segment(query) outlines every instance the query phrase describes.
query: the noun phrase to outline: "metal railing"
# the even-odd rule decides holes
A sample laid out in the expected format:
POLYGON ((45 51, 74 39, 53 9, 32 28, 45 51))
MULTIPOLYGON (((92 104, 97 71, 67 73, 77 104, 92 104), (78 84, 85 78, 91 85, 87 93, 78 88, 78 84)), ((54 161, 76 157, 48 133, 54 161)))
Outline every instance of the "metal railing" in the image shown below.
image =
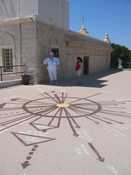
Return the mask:
MULTIPOLYGON (((12 65, 10 66, 0 66, 0 81, 3 81, 7 79, 4 77, 8 77, 8 80, 12 80, 11 74, 13 76, 14 75, 19 76, 17 75, 22 76, 24 72, 25 65, 12 65)), ((15 79, 15 78, 16 77, 12 78, 15 79)))

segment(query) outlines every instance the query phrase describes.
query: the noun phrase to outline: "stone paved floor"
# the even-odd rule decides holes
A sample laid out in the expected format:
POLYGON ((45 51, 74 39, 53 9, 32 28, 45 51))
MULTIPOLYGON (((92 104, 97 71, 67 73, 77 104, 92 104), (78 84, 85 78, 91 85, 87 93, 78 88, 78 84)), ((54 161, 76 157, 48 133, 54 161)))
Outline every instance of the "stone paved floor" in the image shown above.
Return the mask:
POLYGON ((124 71, 102 76, 94 76, 87 79, 84 78, 77 87, 77 83, 63 84, 60 86, 37 85, 31 86, 20 86, 12 87, 0 90, 0 175, 131 175, 131 109, 131 71, 124 71))

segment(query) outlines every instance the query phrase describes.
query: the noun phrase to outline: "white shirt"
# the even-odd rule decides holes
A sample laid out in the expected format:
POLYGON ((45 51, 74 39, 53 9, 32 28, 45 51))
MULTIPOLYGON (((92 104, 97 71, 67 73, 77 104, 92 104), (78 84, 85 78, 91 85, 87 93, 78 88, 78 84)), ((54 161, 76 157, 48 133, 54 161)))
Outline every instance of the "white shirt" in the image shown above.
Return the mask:
POLYGON ((47 58, 43 60, 43 64, 46 65, 47 65, 47 69, 52 69, 57 68, 57 67, 60 63, 59 58, 54 57, 51 59, 52 58, 47 58))

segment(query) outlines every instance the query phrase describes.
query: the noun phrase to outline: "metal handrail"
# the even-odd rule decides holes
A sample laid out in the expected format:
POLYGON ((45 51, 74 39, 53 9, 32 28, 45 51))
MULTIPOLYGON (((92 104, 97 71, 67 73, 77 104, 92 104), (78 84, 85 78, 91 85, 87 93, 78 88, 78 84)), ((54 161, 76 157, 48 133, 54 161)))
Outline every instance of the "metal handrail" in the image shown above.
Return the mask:
POLYGON ((24 66, 26 65, 12 65, 10 66, 0 66, 0 81, 3 81, 3 76, 6 75, 20 74, 22 75, 24 72, 25 71, 17 71, 13 72, 15 71, 9 72, 8 71, 6 72, 2 71, 6 68, 13 68, 11 69, 19 67, 22 68, 26 67, 24 66))

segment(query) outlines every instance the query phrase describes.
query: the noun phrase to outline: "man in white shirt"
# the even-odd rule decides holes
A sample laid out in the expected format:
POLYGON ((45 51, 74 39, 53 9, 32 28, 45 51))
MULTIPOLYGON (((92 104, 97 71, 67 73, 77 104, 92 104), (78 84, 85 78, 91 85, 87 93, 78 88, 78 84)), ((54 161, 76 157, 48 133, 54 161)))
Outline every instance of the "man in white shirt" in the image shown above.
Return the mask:
POLYGON ((43 64, 48 66, 47 67, 49 77, 50 83, 57 82, 57 71, 60 64, 59 58, 54 57, 54 54, 51 50, 49 53, 49 57, 48 57, 43 60, 43 64))

